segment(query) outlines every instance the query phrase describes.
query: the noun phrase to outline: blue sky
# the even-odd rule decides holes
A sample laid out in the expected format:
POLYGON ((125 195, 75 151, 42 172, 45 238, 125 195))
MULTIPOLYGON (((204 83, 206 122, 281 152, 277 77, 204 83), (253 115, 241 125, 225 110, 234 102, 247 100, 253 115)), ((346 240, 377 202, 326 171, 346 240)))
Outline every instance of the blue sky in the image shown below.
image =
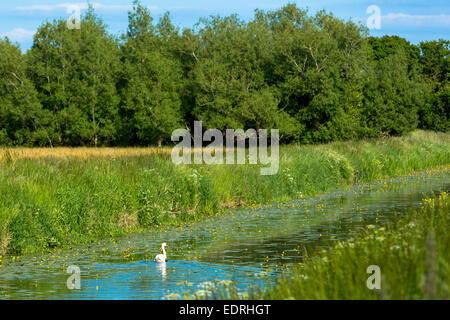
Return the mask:
MULTIPOLYGON (((200 17, 212 15, 228 15, 232 13, 238 13, 240 17, 250 21, 256 8, 267 10, 276 9, 289 2, 294 3, 303 8, 309 8, 309 13, 314 13, 320 9, 324 9, 345 20, 352 19, 366 22, 370 15, 366 11, 369 6, 374 5, 380 7, 381 19, 381 29, 371 29, 371 34, 377 36, 386 34, 393 35, 398 35, 416 44, 423 40, 450 39, 450 1, 446 0, 354 0, 247 0, 193 0, 189 1, 177 0, 142 0, 142 4, 149 7, 154 17, 158 18, 166 11, 170 11, 173 22, 180 27, 189 27, 196 23, 200 17)), ((38 26, 44 22, 59 18, 68 18, 67 8, 72 5, 78 5, 82 8, 87 8, 87 1, 79 0, 67 1, 45 0, 23 0, 11 1, 1 0, 0 5, 0 37, 8 36, 13 42, 18 42, 24 51, 32 45, 32 37, 38 26)), ((132 0, 92 0, 97 12, 109 27, 110 32, 117 34, 125 31, 127 27, 127 11, 131 8, 132 0)))

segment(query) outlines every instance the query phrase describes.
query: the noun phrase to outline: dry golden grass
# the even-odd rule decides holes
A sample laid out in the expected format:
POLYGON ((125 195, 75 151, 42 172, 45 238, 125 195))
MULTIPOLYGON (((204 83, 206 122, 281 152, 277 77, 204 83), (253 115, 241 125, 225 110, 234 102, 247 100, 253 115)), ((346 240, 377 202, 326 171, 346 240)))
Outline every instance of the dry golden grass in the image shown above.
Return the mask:
POLYGON ((138 226, 139 224, 138 216, 136 212, 130 212, 124 211, 120 216, 118 223, 119 227, 125 230, 129 230, 134 228, 138 226))
POLYGON ((67 147, 59 147, 57 148, 0 148, 0 160, 1 160, 7 157, 12 160, 28 158, 44 158, 48 157, 59 158, 69 158, 74 157, 78 158, 99 157, 107 157, 111 158, 141 156, 161 155, 163 154, 170 155, 173 149, 169 147, 164 147, 160 148, 156 147, 129 148, 113 148, 109 147, 105 148, 99 148, 79 147, 75 148, 67 147))
POLYGON ((6 254, 9 243, 11 239, 10 235, 6 233, 2 235, 0 235, 0 256, 6 254))
MULTIPOLYGON (((102 148, 86 147, 67 147, 45 148, 28 148, 20 147, 18 148, 0 148, 0 161, 7 158, 11 160, 25 159, 52 158, 78 158, 85 159, 89 157, 102 157, 109 158, 132 157, 143 156, 166 155, 171 155, 173 147, 106 147, 102 148)), ((225 146, 223 149, 223 155, 225 156, 227 149, 225 146)), ((191 153, 194 153, 199 148, 190 149, 191 153)), ((206 151, 207 147, 203 147, 202 150, 206 151)))

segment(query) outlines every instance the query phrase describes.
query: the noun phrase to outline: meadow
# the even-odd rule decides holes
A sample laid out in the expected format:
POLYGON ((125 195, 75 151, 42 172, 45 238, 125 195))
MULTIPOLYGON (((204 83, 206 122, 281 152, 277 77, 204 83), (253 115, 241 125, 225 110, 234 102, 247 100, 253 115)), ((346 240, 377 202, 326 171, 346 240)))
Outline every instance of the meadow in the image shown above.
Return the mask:
POLYGON ((11 254, 20 254, 90 243, 102 238, 121 236, 125 234, 199 219, 232 207, 297 199, 327 191, 354 183, 372 181, 389 176, 401 175, 415 170, 449 164, 450 154, 450 138, 448 134, 423 131, 415 131, 407 136, 332 143, 319 145, 288 145, 280 147, 280 168, 278 174, 271 176, 260 176, 259 165, 174 165, 170 159, 171 148, 10 148, 0 149, 0 255, 11 254))

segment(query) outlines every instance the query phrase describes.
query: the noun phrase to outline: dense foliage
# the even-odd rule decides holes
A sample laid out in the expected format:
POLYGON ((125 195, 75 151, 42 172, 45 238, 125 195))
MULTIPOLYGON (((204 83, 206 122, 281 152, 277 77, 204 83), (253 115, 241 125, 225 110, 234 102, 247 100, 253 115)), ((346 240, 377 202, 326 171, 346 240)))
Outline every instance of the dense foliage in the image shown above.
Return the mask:
POLYGON ((155 24, 147 7, 134 0, 134 7, 129 13, 128 31, 119 37, 109 34, 103 22, 91 7, 82 18, 80 29, 68 29, 64 19, 43 23, 35 34, 33 47, 25 55, 7 39, 0 40, 0 145, 54 146, 157 145, 170 142, 171 131, 180 127, 191 128, 194 120, 202 120, 205 128, 256 128, 278 128, 284 142, 312 143, 391 135, 402 135, 418 128, 447 131, 449 127, 449 40, 423 42, 416 46, 397 36, 368 37, 366 29, 351 22, 345 22, 323 11, 313 16, 292 4, 275 11, 256 11, 253 19, 247 23, 236 16, 203 18, 194 27, 180 30, 173 25, 167 13, 155 24))

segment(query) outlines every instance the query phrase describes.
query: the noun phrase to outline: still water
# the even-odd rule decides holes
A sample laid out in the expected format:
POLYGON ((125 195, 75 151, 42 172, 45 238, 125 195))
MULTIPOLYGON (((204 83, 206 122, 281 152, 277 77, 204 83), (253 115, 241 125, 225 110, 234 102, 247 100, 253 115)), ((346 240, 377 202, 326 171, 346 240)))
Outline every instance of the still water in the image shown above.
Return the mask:
POLYGON ((105 240, 89 246, 55 251, 46 254, 22 256, 16 261, 6 262, 0 270, 0 299, 172 299, 185 292, 196 293, 198 298, 213 285, 218 287, 231 281, 240 292, 245 292, 254 285, 263 286, 273 281, 280 275, 302 262, 305 252, 312 256, 321 249, 330 248, 334 242, 351 237, 369 225, 382 225, 399 217, 409 209, 420 206, 422 198, 450 190, 450 168, 443 168, 416 172, 409 175, 366 184, 360 184, 314 197, 287 202, 232 210, 226 214, 211 217, 199 222, 195 222, 115 239, 105 240), (68 290, 67 285, 67 268, 72 265, 80 267, 81 289, 68 290), (157 265, 152 259, 159 253, 161 242, 168 242, 167 252, 169 261, 164 265, 157 265))

